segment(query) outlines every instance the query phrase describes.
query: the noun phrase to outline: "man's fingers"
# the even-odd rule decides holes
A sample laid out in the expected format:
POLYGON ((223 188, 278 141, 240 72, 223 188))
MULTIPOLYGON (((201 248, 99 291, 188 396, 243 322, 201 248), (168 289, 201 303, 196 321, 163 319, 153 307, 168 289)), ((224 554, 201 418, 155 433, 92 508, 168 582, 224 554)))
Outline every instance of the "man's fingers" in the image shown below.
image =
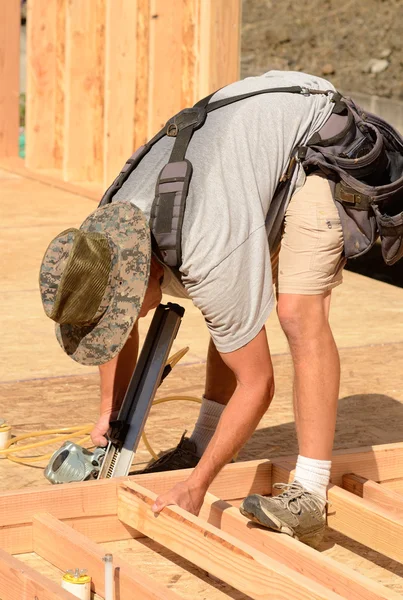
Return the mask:
POLYGON ((157 514, 163 510, 166 506, 170 505, 175 504, 175 503, 171 501, 171 503, 168 498, 165 498, 162 496, 158 497, 154 503, 151 508, 154 513, 157 514))

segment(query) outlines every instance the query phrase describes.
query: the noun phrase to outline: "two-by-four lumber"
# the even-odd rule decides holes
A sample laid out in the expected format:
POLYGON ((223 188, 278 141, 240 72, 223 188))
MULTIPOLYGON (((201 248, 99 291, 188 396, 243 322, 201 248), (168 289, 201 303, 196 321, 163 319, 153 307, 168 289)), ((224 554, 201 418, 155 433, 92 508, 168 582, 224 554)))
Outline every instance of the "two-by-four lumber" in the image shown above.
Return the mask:
POLYGON ((343 476, 343 488, 352 493, 362 498, 375 502, 383 508, 389 511, 398 517, 403 518, 403 495, 397 493, 384 487, 380 484, 354 474, 348 474, 343 476))
MULTIPOLYGON (((349 492, 335 485, 330 485, 328 492, 328 499, 330 503, 328 510, 327 522, 330 527, 351 538, 397 561, 403 562, 403 546, 401 542, 403 538, 403 518, 394 515, 391 511, 386 509, 374 502, 360 498, 349 492)), ((292 474, 292 466, 282 463, 275 463, 272 469, 272 483, 288 481, 292 474)))
POLYGON ((61 588, 61 586, 48 579, 27 565, 26 565, 0 548, 0 600, 75 600, 76 596, 61 588))
POLYGON ((349 600, 397 600, 402 597, 395 592, 369 579, 345 565, 340 564, 334 560, 284 534, 283 535, 260 528, 251 524, 249 520, 241 515, 238 509, 208 493, 199 516, 204 520, 264 553, 276 560, 349 600))
POLYGON ((118 492, 118 516, 122 521, 139 530, 149 537, 251 597, 256 599, 299 600, 315 600, 320 599, 335 600, 343 597, 310 580, 256 549, 197 517, 177 507, 167 506, 156 518, 150 509, 157 495, 133 482, 120 485, 118 492))
MULTIPOLYGON (((105 567, 102 560, 106 552, 102 547, 49 514, 44 513, 36 515, 33 524, 33 546, 34 552, 60 569, 64 570, 71 569, 78 565, 82 565, 91 575, 94 591, 102 596, 104 595, 104 573, 105 567)), ((126 599, 137 597, 147 600, 179 600, 177 594, 160 584, 116 556, 114 560, 116 598, 126 599)))
POLYGON ((7 0, 0 2, 0 157, 18 156, 19 120, 19 66, 20 58, 19 54, 20 38, 20 0, 7 0))
MULTIPOLYGON (((116 478, 60 485, 6 492, 0 493, 0 547, 13 554, 32 552, 32 521, 36 513, 45 511, 62 520, 67 520, 68 524, 97 542, 104 542, 130 538, 140 534, 122 524, 117 517, 117 485, 126 479, 136 481, 157 493, 162 493, 188 476, 191 470, 184 470, 144 475, 137 475, 126 478, 116 478), (100 526, 103 519, 104 526, 100 526)), ((227 465, 216 478, 210 489, 212 493, 226 500, 244 497, 251 493, 271 493, 271 462, 266 460, 256 460, 227 465)))
POLYGON ((392 479, 382 480, 378 482, 383 486, 381 487, 394 491, 399 494, 403 496, 403 480, 402 478, 398 478, 396 479, 392 479))
MULTIPOLYGON (((377 482, 401 477, 402 473, 403 455, 403 443, 393 443, 359 448, 338 450, 333 453, 332 459, 331 482, 338 486, 342 486, 342 475, 353 472, 357 473, 361 476, 377 482)), ((272 462, 277 462, 280 464, 289 464, 289 468, 294 468, 297 457, 295 455, 281 457, 277 460, 272 458, 272 462)))

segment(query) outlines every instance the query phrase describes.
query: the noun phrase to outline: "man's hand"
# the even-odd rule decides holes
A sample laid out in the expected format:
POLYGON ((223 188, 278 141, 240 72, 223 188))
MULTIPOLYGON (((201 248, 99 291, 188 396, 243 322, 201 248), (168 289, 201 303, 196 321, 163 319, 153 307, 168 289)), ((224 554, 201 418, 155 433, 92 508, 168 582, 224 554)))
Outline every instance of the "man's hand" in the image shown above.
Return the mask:
POLYGON ((104 447, 107 445, 108 441, 105 435, 109 428, 109 424, 112 417, 111 413, 105 413, 101 415, 93 430, 91 432, 91 440, 95 446, 104 447))
POLYGON ((172 505, 176 505, 197 516, 201 509, 206 491, 204 488, 192 486, 186 481, 177 484, 169 491, 159 496, 152 507, 152 511, 157 514, 163 510, 167 506, 172 505))

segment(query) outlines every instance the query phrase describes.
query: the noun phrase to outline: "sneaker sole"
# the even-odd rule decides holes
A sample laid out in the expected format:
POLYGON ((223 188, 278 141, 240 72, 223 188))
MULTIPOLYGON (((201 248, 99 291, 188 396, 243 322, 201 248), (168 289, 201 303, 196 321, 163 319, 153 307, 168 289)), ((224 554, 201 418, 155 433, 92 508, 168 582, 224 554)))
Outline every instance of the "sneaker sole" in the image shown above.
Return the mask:
POLYGON ((262 518, 261 520, 253 514, 248 512, 241 507, 239 509, 242 515, 249 519, 252 522, 276 532, 285 534, 313 548, 317 548, 323 539, 325 528, 324 526, 319 530, 310 533, 304 536, 297 536, 292 528, 284 524, 279 520, 276 522, 269 518, 266 513, 262 513, 262 518))

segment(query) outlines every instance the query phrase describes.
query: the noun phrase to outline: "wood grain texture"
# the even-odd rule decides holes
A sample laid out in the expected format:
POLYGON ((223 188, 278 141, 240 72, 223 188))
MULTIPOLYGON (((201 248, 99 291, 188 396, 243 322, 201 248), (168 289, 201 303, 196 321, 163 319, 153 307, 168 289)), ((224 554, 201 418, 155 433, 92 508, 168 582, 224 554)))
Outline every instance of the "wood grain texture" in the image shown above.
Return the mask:
POLYGON ((5 552, 4 550, 0 549, 0 600, 76 600, 76 596, 65 590, 36 571, 5 552))
POLYGON ((149 75, 149 118, 148 137, 151 137, 161 129, 169 118, 183 108, 182 103, 182 42, 183 3, 176 0, 150 0, 150 52, 149 75))
POLYGON ((105 98, 104 129, 104 185, 108 186, 118 174, 127 159, 133 153, 134 127, 133 115, 135 108, 136 95, 137 55, 138 42, 136 36, 138 26, 137 19, 139 8, 136 0, 106 0, 105 51, 105 98))
POLYGON ((94 0, 90 2, 83 2, 79 0, 68 0, 66 18, 66 58, 64 138, 63 175, 65 180, 103 182, 104 103, 104 54, 105 0, 94 0))
POLYGON ((328 498, 331 504, 328 511, 328 526, 353 539, 399 562, 403 562, 403 516, 398 516, 374 502, 360 498, 342 488, 332 485, 328 491, 328 498))
POLYGON ((351 569, 346 565, 341 565, 328 557, 286 535, 281 535, 252 525, 249 520, 241 515, 238 509, 210 494, 207 495, 199 517, 204 520, 264 553, 290 568, 350 600, 379 600, 383 599, 398 600, 400 595, 370 580, 351 569))
MULTIPOLYGON (((342 483, 342 476, 349 473, 359 473, 361 477, 376 481, 398 478, 402 474, 403 456, 403 442, 377 445, 368 447, 345 449, 335 451, 332 456, 331 482, 339 487, 342 483)), ((297 456, 283 456, 280 461, 284 465, 288 463, 290 469, 294 468, 297 456)))
POLYGON ((324 598, 330 600, 342 597, 313 582, 241 541, 177 507, 167 507, 156 518, 151 511, 151 506, 157 496, 133 482, 121 486, 118 492, 119 497, 118 516, 126 523, 139 529, 149 537, 201 567, 210 573, 255 599, 267 598, 309 600, 324 598))
POLYGON ((20 0, 3 0, 0 4, 0 157, 18 156, 19 120, 19 70, 20 0))
POLYGON ((57 3, 46 0, 36 0, 29 4, 29 9, 27 23, 27 89, 26 112, 26 166, 31 169, 52 168, 56 167, 55 151, 56 143, 56 128, 57 114, 60 109, 56 101, 58 85, 57 80, 58 71, 57 66, 57 46, 62 32, 57 30, 58 7, 57 3))
POLYGON ((240 40, 241 18, 241 0, 228 0, 224 2, 217 2, 213 0, 203 0, 200 4, 200 26, 199 47, 200 59, 199 82, 199 95, 202 97, 214 91, 239 79, 240 73, 240 40))
POLYGON ((149 94, 149 62, 150 58, 149 54, 150 38, 150 4, 149 0, 137 0, 137 19, 136 42, 137 49, 136 58, 136 89, 135 104, 133 116, 134 126, 134 142, 133 147, 137 148, 145 143, 148 139, 149 94))
POLYGON ((381 485, 375 482, 353 474, 343 475, 342 482, 342 488, 362 498, 375 502, 380 506, 390 512, 395 516, 403 519, 403 495, 391 490, 385 488, 381 485))
MULTIPOLYGON (((39 555, 63 571, 73 568, 77 565, 84 565, 91 575, 95 592, 103 596, 105 591, 104 585, 105 579, 105 566, 102 560, 106 552, 102 547, 47 513, 43 513, 36 516, 33 523, 33 539, 34 551, 39 555)), ((115 597, 124 599, 139 596, 145 600, 180 600, 176 594, 117 557, 113 558, 114 571, 115 597)))
POLYGON ((396 492, 399 494, 403 495, 403 479, 399 478, 397 479, 392 479, 384 480, 379 482, 382 487, 396 492))

